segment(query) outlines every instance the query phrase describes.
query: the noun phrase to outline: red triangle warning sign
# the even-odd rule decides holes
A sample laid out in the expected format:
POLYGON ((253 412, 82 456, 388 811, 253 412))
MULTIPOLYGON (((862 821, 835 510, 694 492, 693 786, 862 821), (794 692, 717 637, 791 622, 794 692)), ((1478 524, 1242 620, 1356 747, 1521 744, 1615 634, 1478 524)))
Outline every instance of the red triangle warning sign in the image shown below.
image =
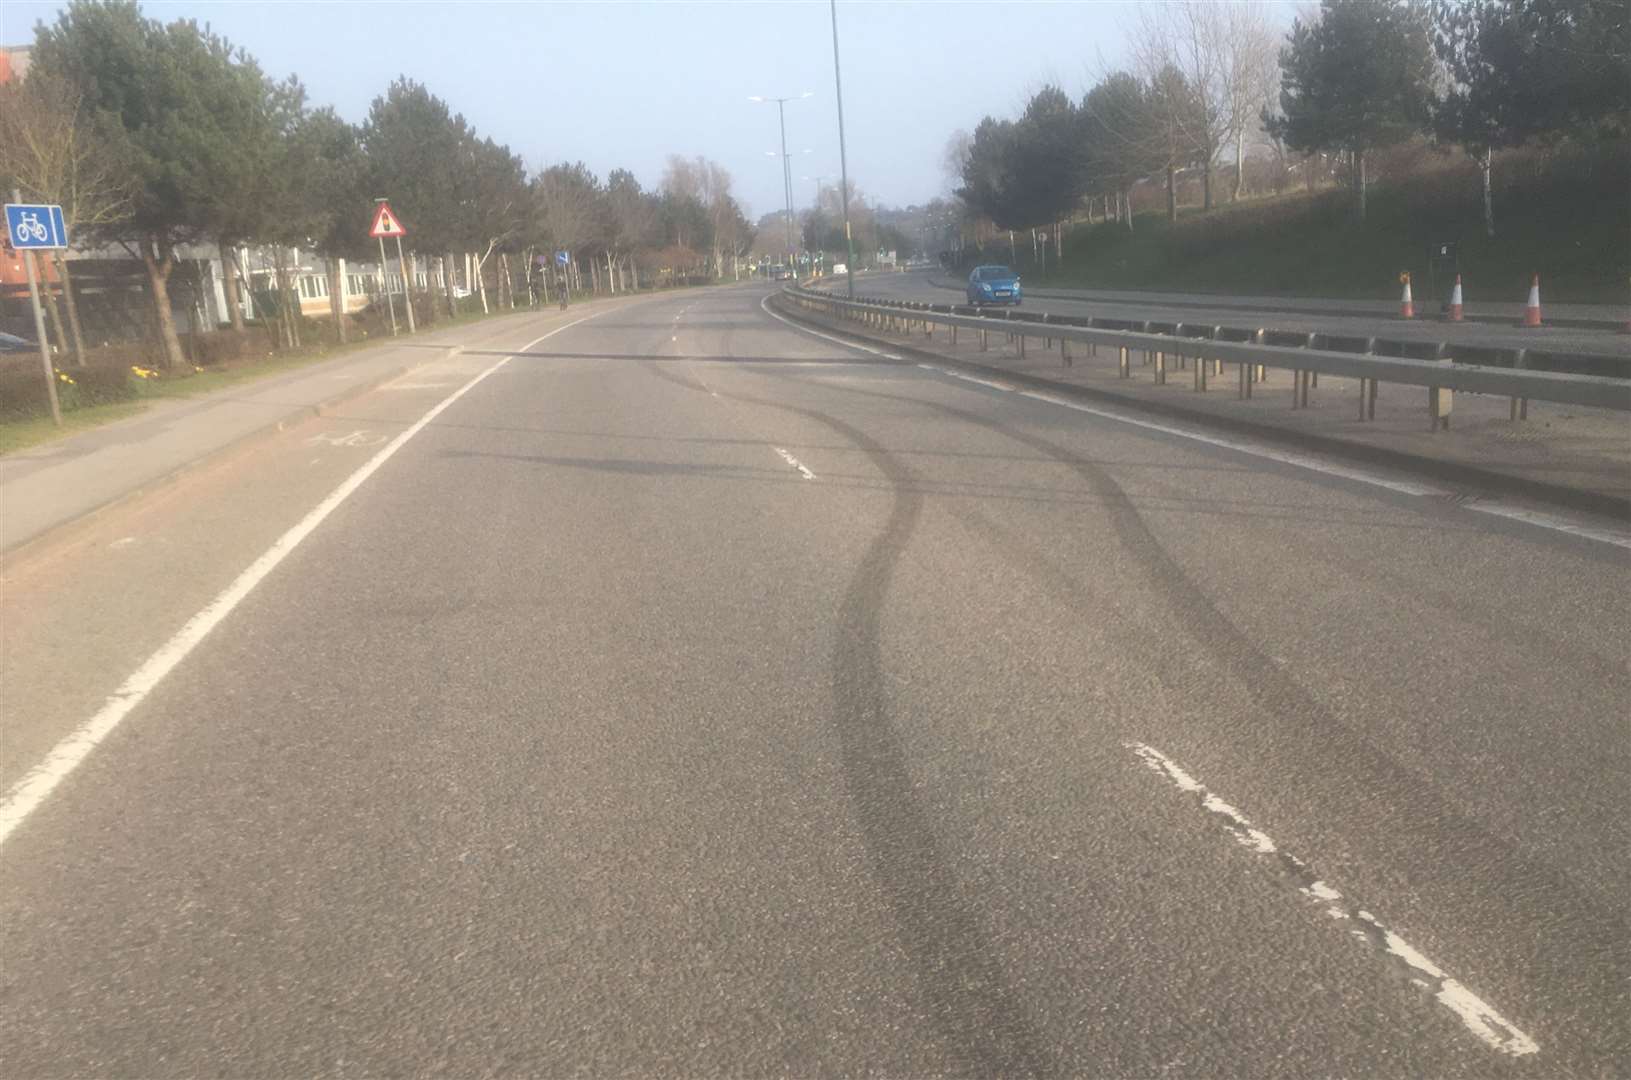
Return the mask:
POLYGON ((381 202, 377 207, 369 233, 370 238, 381 238, 402 237, 407 235, 407 231, 386 203, 381 202))

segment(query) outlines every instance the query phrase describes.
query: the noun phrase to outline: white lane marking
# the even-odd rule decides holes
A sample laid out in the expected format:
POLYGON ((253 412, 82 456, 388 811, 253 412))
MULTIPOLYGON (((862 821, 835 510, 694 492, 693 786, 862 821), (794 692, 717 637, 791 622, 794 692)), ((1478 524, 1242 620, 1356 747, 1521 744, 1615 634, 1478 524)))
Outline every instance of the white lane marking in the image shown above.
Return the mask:
MULTIPOLYGON (((1414 497, 1447 497, 1452 492, 1432 485, 1385 477, 1304 454, 1280 450, 1133 417, 1047 393, 1025 390, 929 363, 918 363, 916 367, 1003 392, 1008 392, 1118 422, 1198 442, 1414 497)), ((1552 514, 1510 505, 1494 499, 1477 498, 1458 504, 1463 508, 1631 550, 1631 531, 1581 525, 1552 514)), ((760 302, 766 313, 795 329, 898 361, 902 358, 801 327, 767 308, 767 298, 760 302)))
POLYGON ((1013 385, 997 381, 985 379, 964 373, 949 370, 925 363, 920 363, 916 366, 922 369, 933 371, 1003 392, 1017 392, 1017 388, 1013 385))
POLYGON ((1363 483, 1411 496, 1445 496, 1450 492, 1434 486, 1406 480, 1396 480, 1295 452, 1278 450, 1224 437, 1216 436, 1185 428, 1133 418, 1113 411, 1097 408, 1050 394, 1021 390, 1019 395, 1114 421, 1235 451, 1324 474, 1363 483))
MULTIPOLYGON (((87 721, 54 746, 45 758, 13 785, 0 802, 0 845, 87 756, 209 633, 322 522, 415 435, 466 393, 510 361, 509 355, 467 381, 369 459, 260 556, 141 665, 106 700, 100 709, 87 721)), ((604 313, 598 312, 552 330, 517 350, 523 353, 556 334, 604 313)))
POLYGON ((130 545, 136 542, 135 536, 127 536, 118 539, 110 543, 109 547, 115 549, 130 545))
MULTIPOLYGON (((1193 430, 1136 418, 1043 392, 1017 390, 1018 395, 1114 421, 1195 441, 1415 497, 1448 497, 1452 492, 1432 485, 1385 477, 1304 454, 1274 449, 1193 430)), ((1577 524, 1552 514, 1513 506, 1495 499, 1475 498, 1459 504, 1463 508, 1631 550, 1631 532, 1577 524)), ((955 371, 926 364, 918 364, 923 368, 963 380, 1003 390, 1010 388, 955 371)))
POLYGON ((797 331, 838 344, 844 347, 860 351, 887 359, 898 361, 903 358, 899 355, 856 343, 799 325, 774 311, 768 305, 768 295, 761 300, 761 309, 771 317, 797 331))
POLYGON ((333 435, 319 434, 305 440, 306 445, 326 444, 338 447, 356 447, 378 445, 386 441, 387 435, 374 435, 366 429, 359 429, 343 435, 333 435))
POLYGON ((1553 514, 1508 505, 1492 500, 1474 499, 1460 504, 1463 509, 1501 517, 1531 525, 1625 548, 1631 550, 1631 533, 1576 524, 1553 514))
POLYGON ((776 453, 801 474, 804 479, 812 480, 816 479, 815 474, 806 467, 784 448, 780 447, 773 447, 776 453))
MULTIPOLYGON (((1342 893, 1322 880, 1312 880, 1298 890, 1307 898, 1326 905, 1326 914, 1338 921, 1363 924, 1350 932, 1368 944, 1376 941, 1386 953, 1397 958, 1411 969, 1413 979, 1425 986, 1436 987, 1435 1000, 1455 1014, 1472 1033, 1492 1049, 1516 1057, 1538 1053, 1540 1045, 1371 914, 1345 901, 1342 893)), ((1253 827, 1250 821, 1161 752, 1144 743, 1125 743, 1145 764, 1182 791, 1200 796, 1202 808, 1217 816, 1236 841, 1260 854, 1275 854, 1288 861, 1300 872, 1309 873, 1308 864, 1278 848, 1269 836, 1253 827)))
POLYGON ((452 382, 442 381, 431 382, 419 381, 409 381, 405 382, 396 382, 385 385, 382 389, 394 391, 428 389, 438 389, 456 384, 452 382))

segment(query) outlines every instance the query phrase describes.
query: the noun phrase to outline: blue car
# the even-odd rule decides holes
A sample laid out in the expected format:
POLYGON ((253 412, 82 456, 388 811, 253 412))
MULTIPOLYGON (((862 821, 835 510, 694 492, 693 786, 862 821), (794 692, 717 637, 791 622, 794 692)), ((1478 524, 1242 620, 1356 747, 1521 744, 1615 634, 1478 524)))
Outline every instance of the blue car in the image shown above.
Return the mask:
POLYGON ((1023 295, 1020 280, 1013 270, 1005 266, 995 265, 975 267, 968 280, 967 291, 967 303, 975 306, 1001 304, 1022 305, 1023 295))

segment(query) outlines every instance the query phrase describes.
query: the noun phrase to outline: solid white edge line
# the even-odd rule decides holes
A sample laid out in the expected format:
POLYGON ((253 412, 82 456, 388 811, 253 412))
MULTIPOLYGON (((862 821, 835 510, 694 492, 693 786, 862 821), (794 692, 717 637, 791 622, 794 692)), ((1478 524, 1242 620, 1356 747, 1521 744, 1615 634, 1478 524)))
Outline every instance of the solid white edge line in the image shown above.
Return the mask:
MULTIPOLYGON (((1538 1053, 1540 1048, 1534 1040, 1386 926, 1367 910, 1345 907, 1342 893, 1322 880, 1298 890, 1312 900, 1326 904, 1326 913, 1337 921, 1362 922, 1380 935, 1388 953, 1402 960, 1425 983, 1428 978, 1438 983, 1434 998, 1460 1019, 1470 1032, 1494 1050, 1517 1058, 1538 1053)), ((1303 869, 1308 864, 1277 847, 1268 835, 1253 827, 1248 819, 1162 752, 1141 742, 1130 742, 1123 745, 1180 790, 1200 797, 1203 808, 1224 818, 1226 828, 1240 844, 1261 854, 1279 854, 1303 869)), ((1367 941, 1373 940, 1368 932, 1356 929, 1353 934, 1367 941)))
MULTIPOLYGON (((932 364, 920 363, 916 366, 956 379, 1100 417, 1112 421, 1194 441, 1414 497, 1448 497, 1452 492, 1429 484, 1388 478, 1305 454, 1283 451, 1180 427, 1137 418, 1043 392, 1021 390, 932 364)), ((1631 550, 1631 533, 1577 524, 1553 514, 1512 506, 1494 499, 1478 497, 1459 504, 1459 508, 1501 517, 1529 525, 1631 550)))
POLYGON ((771 309, 768 305, 769 295, 761 299, 760 307, 768 315, 796 331, 835 343, 841 346, 896 361, 903 360, 899 355, 852 342, 797 324, 771 309))
POLYGON ((1501 517, 1535 527, 1542 528, 1612 545, 1631 550, 1631 534, 1576 524, 1552 514, 1508 505, 1493 500, 1475 499, 1460 505, 1462 509, 1501 517))
MULTIPOLYGON (((303 540, 407 442, 468 391, 508 363, 516 353, 511 353, 467 381, 369 459, 290 529, 156 651, 110 695, 94 715, 54 746, 46 756, 13 785, 0 803, 0 845, 146 697, 252 590, 280 564, 303 540)), ((523 354, 544 340, 605 312, 597 312, 551 330, 514 352, 523 354)))

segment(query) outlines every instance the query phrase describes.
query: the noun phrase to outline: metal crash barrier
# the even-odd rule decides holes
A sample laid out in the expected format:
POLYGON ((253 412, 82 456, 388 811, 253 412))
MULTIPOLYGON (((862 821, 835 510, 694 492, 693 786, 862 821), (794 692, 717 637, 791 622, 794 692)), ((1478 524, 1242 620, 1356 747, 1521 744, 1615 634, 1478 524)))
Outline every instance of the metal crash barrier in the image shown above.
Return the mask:
POLYGON ((1309 390, 1322 374, 1360 381, 1359 420, 1374 420, 1377 384, 1390 383, 1425 387, 1431 429, 1449 428, 1452 391, 1509 397, 1513 420, 1526 416, 1530 400, 1631 412, 1631 358, 1536 353, 1532 367, 1526 350, 1453 350, 1441 345, 1429 346, 1423 356, 1383 355, 1377 348, 1395 344, 1355 337, 1228 328, 1197 324, 1104 319, 1007 310, 1000 316, 964 306, 869 298, 845 299, 802 286, 788 286, 781 295, 802 308, 890 333, 922 333, 931 339, 938 328, 946 331, 955 346, 960 331, 977 333, 982 351, 989 347, 991 335, 1002 334, 1025 357, 1027 340, 1058 348, 1062 365, 1073 365, 1072 347, 1092 357, 1102 345, 1118 357, 1120 377, 1131 377, 1132 357, 1139 354, 1158 384, 1166 383, 1169 372, 1193 366, 1194 390, 1205 392, 1227 363, 1237 366, 1237 396, 1248 399, 1268 367, 1293 372, 1293 407, 1307 407, 1309 390), (1593 374, 1557 368, 1583 367, 1593 374))

